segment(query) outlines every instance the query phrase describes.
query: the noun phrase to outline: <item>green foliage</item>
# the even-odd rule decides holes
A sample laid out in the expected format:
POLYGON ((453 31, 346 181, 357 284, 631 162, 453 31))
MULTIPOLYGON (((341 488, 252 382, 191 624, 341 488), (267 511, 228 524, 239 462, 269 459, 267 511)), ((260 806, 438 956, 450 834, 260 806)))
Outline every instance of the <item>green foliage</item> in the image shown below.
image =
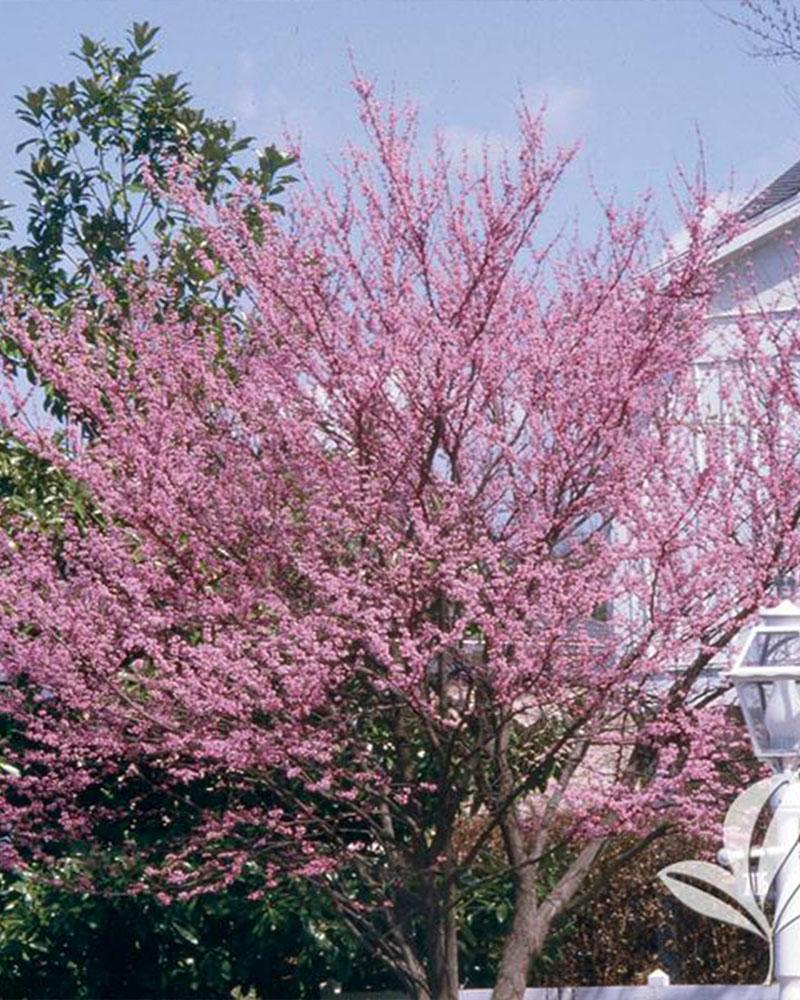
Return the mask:
POLYGON ((388 984, 372 971, 370 960, 321 909, 317 898, 294 887, 278 891, 267 901, 252 901, 235 892, 166 905, 149 896, 99 896, 24 876, 6 876, 0 886, 0 995, 7 998, 108 997, 317 997, 321 983, 335 980, 347 986, 363 983, 376 989, 388 984))
POLYGON ((65 510, 70 509, 80 523, 97 515, 83 487, 69 479, 64 473, 33 455, 17 442, 7 437, 0 437, 0 529, 12 534, 22 525, 56 532, 63 523, 65 510))
POLYGON ((0 199, 0 242, 8 239, 13 230, 13 226, 6 214, 12 205, 4 199, 0 199))
MULTIPOLYGON (((134 23, 123 47, 82 36, 76 56, 82 68, 70 82, 29 88, 17 98, 17 115, 31 133, 15 150, 28 158, 20 172, 29 195, 25 233, 15 234, 7 201, 0 199, 0 277, 11 277, 32 301, 67 315, 75 299, 90 294, 95 277, 113 284, 115 275, 143 259, 168 271, 178 297, 190 304, 203 298, 212 308, 228 308, 230 301, 215 302, 212 278, 194 260, 199 236, 162 194, 170 163, 191 158, 194 179, 209 202, 225 199, 240 180, 253 191, 252 225, 259 226, 258 204, 280 212, 275 199, 293 179, 286 171, 293 161, 273 147, 257 151, 253 137, 238 137, 234 123, 210 117, 196 105, 180 74, 152 72, 157 27, 134 23)), ((74 857, 65 861, 60 885, 31 873, 3 876, 0 882, 0 995, 5 997, 92 996, 227 996, 238 986, 240 994, 312 996, 324 977, 345 979, 348 966, 359 967, 352 944, 300 891, 287 889, 266 903, 248 900, 238 891, 166 906, 149 896, 126 896, 120 883, 99 895, 85 891, 87 861, 77 844, 74 857)), ((24 524, 57 533, 68 505, 82 520, 95 516, 89 499, 78 485, 7 436, 0 439, 0 530, 11 531, 24 524)), ((35 380, 13 343, 0 329, 0 353, 17 377, 35 380)), ((40 401, 57 421, 66 402, 42 386, 40 401)))
MULTIPOLYGON (((161 195, 170 164, 191 158, 194 179, 209 202, 224 200, 238 182, 246 182, 253 193, 250 218, 255 231, 261 225, 258 204, 282 211, 275 199, 294 179, 285 171, 295 161, 271 146, 257 152, 253 137, 238 137, 234 122, 209 117, 196 103, 179 73, 155 73, 151 69, 158 29, 145 22, 132 24, 126 46, 113 46, 83 35, 76 56, 82 71, 68 83, 31 87, 17 97, 17 116, 32 132, 15 150, 28 156, 26 168, 19 171, 29 192, 26 233, 17 240, 8 214, 9 202, 0 202, 0 276, 12 276, 16 286, 24 288, 30 300, 67 313, 76 297, 89 295, 96 277, 115 287, 115 275, 143 259, 168 271, 177 300, 193 306, 205 301, 210 325, 214 309, 231 309, 231 295, 218 293, 212 276, 195 258, 198 250, 211 257, 196 229, 161 195), (248 153, 252 163, 239 162, 248 153), (146 171, 154 183, 145 183, 146 171)), ((4 526, 20 515, 50 529, 58 526, 65 505, 71 503, 80 515, 88 500, 62 476, 29 455, 19 444, 4 438, 0 442, 0 506, 4 526)), ((0 354, 15 377, 37 381, 11 339, 0 330, 0 354)), ((45 385, 35 389, 45 410, 61 420, 67 403, 45 385)), ((103 336, 114 336, 106 327, 103 336)))
MULTIPOLYGON (((145 22, 132 25, 125 48, 82 36, 76 56, 84 71, 70 82, 30 88, 17 97, 19 119, 31 128, 32 135, 17 146, 17 153, 28 152, 28 167, 19 171, 30 193, 26 241, 5 251, 5 262, 37 297, 51 305, 65 302, 97 274, 105 274, 148 251, 151 241, 158 240, 162 257, 191 241, 180 214, 160 194, 170 163, 191 157, 194 179, 209 201, 223 197, 237 181, 247 181, 266 205, 279 212, 280 208, 273 200, 293 178, 284 172, 294 161, 271 146, 257 153, 254 164, 241 166, 239 156, 254 151, 254 138, 237 136, 233 122, 209 117, 194 105, 188 86, 177 73, 152 73, 149 66, 158 29, 145 22), (146 184, 145 167, 155 182, 155 188, 146 184)), ((203 278, 186 253, 175 277, 194 289, 203 278)), ((8 203, 0 203, 0 235, 10 236, 10 222, 2 213, 8 203)))

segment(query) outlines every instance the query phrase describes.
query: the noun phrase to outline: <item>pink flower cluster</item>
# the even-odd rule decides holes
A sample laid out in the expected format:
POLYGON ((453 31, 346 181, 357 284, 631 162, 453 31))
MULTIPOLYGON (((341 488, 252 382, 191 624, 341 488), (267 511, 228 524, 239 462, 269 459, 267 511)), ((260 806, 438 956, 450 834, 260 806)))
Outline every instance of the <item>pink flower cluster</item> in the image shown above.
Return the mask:
POLYGON ((0 648, 4 707, 17 728, 1 815, 14 863, 56 857, 74 839, 123 847, 141 858, 134 878, 185 894, 244 877, 257 893, 288 871, 380 907, 408 866, 441 871, 464 817, 478 817, 477 845, 511 822, 532 845, 570 829, 582 838, 645 830, 660 821, 707 824, 727 792, 723 762, 731 729, 721 709, 692 707, 702 670, 749 619, 778 570, 796 564, 800 484, 797 382, 790 369, 798 347, 750 316, 737 320, 723 396, 736 402, 738 418, 707 423, 694 368, 708 347, 705 320, 714 281, 712 258, 728 223, 709 230, 703 191, 689 190, 683 208, 690 246, 657 272, 647 208, 608 212, 607 229, 591 247, 542 245, 538 221, 571 155, 545 151, 540 118, 521 110, 518 153, 495 166, 451 158, 443 142, 421 163, 410 111, 379 105, 366 85, 357 86, 371 148, 349 150, 337 189, 317 190, 307 178, 281 218, 264 209, 258 237, 252 231, 250 193, 217 210, 206 206, 187 173, 175 170, 172 196, 203 232, 205 261, 242 313, 221 313, 199 302, 186 318, 165 275, 137 270, 124 303, 103 289, 64 322, 6 286, 0 306, 3 330, 27 355, 38 378, 69 401, 66 425, 30 430, 13 384, 2 395, 2 428, 79 485, 92 516, 65 507, 63 531, 47 534, 23 525, 2 540, 0 648), (361 878, 361 897, 336 880, 344 870, 361 878))

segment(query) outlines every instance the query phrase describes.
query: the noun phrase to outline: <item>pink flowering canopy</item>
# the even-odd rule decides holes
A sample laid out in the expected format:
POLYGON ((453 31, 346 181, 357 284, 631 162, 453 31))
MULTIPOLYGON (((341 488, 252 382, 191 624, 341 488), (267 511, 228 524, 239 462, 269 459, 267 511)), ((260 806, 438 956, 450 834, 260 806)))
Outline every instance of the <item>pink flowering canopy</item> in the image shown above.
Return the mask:
POLYGON ((191 895, 242 880, 257 897, 286 875, 313 880, 418 995, 453 995, 453 929, 470 872, 487 850, 500 851, 515 872, 516 904, 496 995, 518 996, 531 956, 619 832, 645 836, 672 823, 705 830, 716 823, 740 730, 697 687, 703 668, 734 638, 779 572, 796 564, 799 485, 795 348, 762 317, 740 316, 728 332, 726 380, 713 404, 739 416, 712 420, 695 366, 709 349, 705 319, 714 285, 713 255, 729 224, 709 227, 702 186, 690 185, 681 207, 689 248, 655 270, 660 243, 646 204, 626 214, 607 208, 605 232, 589 247, 541 241, 538 223, 571 153, 545 151, 541 119, 521 109, 517 145, 499 164, 452 154, 442 141, 421 157, 412 110, 381 106, 365 82, 356 84, 369 146, 349 149, 337 188, 318 191, 307 178, 281 218, 255 207, 250 191, 214 211, 193 189, 190 169, 175 168, 172 196, 203 233, 201 263, 238 305, 236 314, 175 301, 167 275, 136 269, 125 296, 100 288, 65 321, 36 308, 9 284, 1 303, 3 331, 28 358, 38 381, 68 401, 68 419, 57 427, 29 427, 18 380, 1 397, 4 431, 76 484, 56 533, 21 520, 2 541, 3 706, 12 726, 3 814, 8 865, 54 864, 77 842, 112 859, 134 890, 191 895), (570 844, 560 881, 548 883, 537 861, 559 844, 570 844), (415 919, 431 931, 424 949, 415 944, 415 919))

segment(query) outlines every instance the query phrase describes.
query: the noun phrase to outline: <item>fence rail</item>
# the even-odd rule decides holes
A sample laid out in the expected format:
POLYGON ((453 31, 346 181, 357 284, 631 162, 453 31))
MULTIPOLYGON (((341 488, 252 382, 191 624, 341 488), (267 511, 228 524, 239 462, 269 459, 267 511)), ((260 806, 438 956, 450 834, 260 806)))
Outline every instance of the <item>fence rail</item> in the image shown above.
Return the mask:
MULTIPOLYGON (((528 988, 525 993, 525 1000, 779 1000, 779 987, 759 985, 679 985, 652 984, 644 986, 615 986, 593 987, 589 986, 567 987, 528 988)), ((337 1000, 408 1000, 402 994, 390 992, 336 994, 337 1000)), ((492 991, 488 989, 464 989, 459 992, 459 1000, 490 1000, 492 991)))
MULTIPOLYGON (((530 988, 525 991, 525 1000, 779 1000, 779 986, 749 985, 648 985, 642 986, 570 987, 530 988)), ((469 989, 460 991, 459 1000, 490 1000, 491 989, 469 989)))

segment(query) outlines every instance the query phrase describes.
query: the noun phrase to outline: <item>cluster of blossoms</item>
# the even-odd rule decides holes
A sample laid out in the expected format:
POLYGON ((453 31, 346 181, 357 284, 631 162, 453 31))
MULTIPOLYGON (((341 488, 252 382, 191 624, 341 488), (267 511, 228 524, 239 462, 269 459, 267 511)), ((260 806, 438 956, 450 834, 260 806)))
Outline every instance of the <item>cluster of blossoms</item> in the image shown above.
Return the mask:
POLYGON ((51 862, 76 841, 92 844, 129 872, 131 885, 188 895, 243 879, 257 896, 287 874, 313 879, 420 996, 441 991, 452 966, 453 926, 466 874, 499 840, 517 879, 517 910, 498 982, 498 996, 516 996, 531 956, 618 831, 643 835, 664 823, 705 823, 727 791, 718 746, 733 737, 723 709, 696 701, 697 679, 753 612, 778 570, 796 562, 800 480, 795 383, 781 366, 793 348, 747 317, 736 324, 728 386, 741 420, 707 424, 695 372, 708 347, 705 318, 714 283, 713 256, 725 229, 706 226, 706 198, 691 191, 683 208, 689 247, 657 272, 647 210, 607 214, 607 230, 592 247, 542 248, 537 224, 570 153, 546 154, 540 118, 521 111, 518 150, 497 166, 453 159, 442 142, 420 167, 411 112, 380 106, 365 83, 357 85, 373 152, 352 149, 336 191, 303 186, 282 217, 256 209, 247 188, 223 207, 208 208, 184 171, 176 170, 171 194, 203 236, 200 260, 243 314, 176 302, 167 276, 138 269, 123 294, 98 288, 65 322, 6 287, 0 304, 3 332, 28 359, 37 379, 67 402, 65 424, 30 429, 18 382, 10 383, 0 405, 3 430, 72 483, 60 530, 45 532, 21 523, 2 540, 1 635, 4 709, 14 728, 2 817, 13 863, 51 862), (558 883, 546 884, 537 862, 568 836, 570 846, 558 883), (441 946, 417 951, 413 927, 421 919, 441 946))

